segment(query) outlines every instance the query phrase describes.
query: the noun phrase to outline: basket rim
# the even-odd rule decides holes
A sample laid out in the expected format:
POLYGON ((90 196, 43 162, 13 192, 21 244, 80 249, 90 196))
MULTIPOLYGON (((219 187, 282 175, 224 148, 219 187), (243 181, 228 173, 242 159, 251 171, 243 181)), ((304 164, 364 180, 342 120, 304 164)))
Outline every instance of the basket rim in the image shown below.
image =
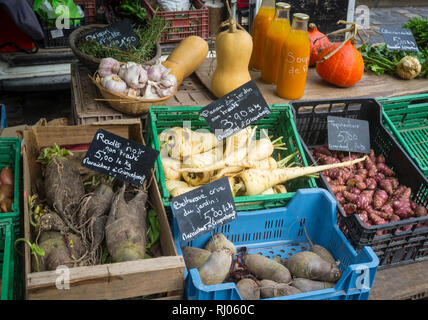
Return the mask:
MULTIPOLYGON (((101 60, 101 59, 88 55, 82 52, 77 46, 77 44, 82 37, 86 34, 96 29, 100 29, 109 26, 106 24, 92 24, 88 25, 82 26, 72 32, 69 37, 69 45, 73 53, 78 57, 90 63, 95 64, 98 66, 101 60)), ((161 57, 162 53, 162 49, 158 40, 156 43, 156 53, 154 57, 149 60, 145 61, 144 64, 153 64, 161 57)))

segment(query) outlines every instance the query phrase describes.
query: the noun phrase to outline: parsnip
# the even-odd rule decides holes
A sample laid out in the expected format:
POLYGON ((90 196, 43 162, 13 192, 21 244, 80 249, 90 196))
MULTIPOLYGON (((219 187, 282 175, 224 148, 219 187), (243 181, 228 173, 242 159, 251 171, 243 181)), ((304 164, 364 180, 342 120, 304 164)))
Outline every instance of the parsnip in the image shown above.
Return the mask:
POLYGON ((366 156, 365 157, 350 161, 328 165, 315 166, 311 167, 302 167, 280 168, 273 170, 252 169, 252 168, 244 170, 244 171, 236 176, 238 180, 237 183, 241 183, 243 186, 240 191, 243 195, 257 195, 274 186, 299 177, 304 176, 334 168, 343 167, 348 167, 354 164, 365 160, 366 156))

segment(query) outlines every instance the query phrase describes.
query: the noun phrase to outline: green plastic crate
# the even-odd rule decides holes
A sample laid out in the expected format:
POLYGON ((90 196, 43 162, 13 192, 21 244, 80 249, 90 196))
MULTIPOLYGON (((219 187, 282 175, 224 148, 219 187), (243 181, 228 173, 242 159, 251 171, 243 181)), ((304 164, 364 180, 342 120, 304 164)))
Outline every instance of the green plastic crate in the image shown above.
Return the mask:
POLYGON ((383 122, 387 129, 392 133, 427 178, 428 176, 428 94, 423 94, 389 98, 381 98, 377 99, 383 108, 383 122))
POLYGON ((15 275, 14 260, 15 254, 13 244, 14 240, 15 240, 13 224, 11 219, 3 219, 0 223, 0 259, 1 281, 1 291, 0 300, 13 300, 15 297, 14 279, 15 275))
MULTIPOLYGON (((299 155, 295 157, 294 161, 304 166, 308 165, 301 143, 298 137, 297 130, 294 121, 293 114, 289 105, 270 105, 271 114, 260 120, 256 123, 257 127, 257 134, 259 134, 261 129, 267 130, 269 135, 273 135, 273 139, 282 136, 288 150, 275 150, 274 159, 279 152, 281 159, 299 150, 299 155)), ((148 145, 157 150, 160 150, 159 145, 158 136, 163 130, 171 128, 175 126, 183 126, 183 121, 190 121, 190 126, 192 130, 203 128, 210 130, 209 126, 203 117, 199 116, 200 109, 204 107, 178 107, 155 106, 150 107, 149 116, 145 138, 148 145)), ((289 193, 282 194, 247 196, 243 196, 235 197, 235 202, 238 211, 245 211, 271 208, 283 206, 293 197, 298 189, 303 188, 316 188, 317 186, 314 178, 302 177, 284 183, 289 193)), ((154 168, 162 199, 164 206, 170 208, 170 195, 166 187, 163 169, 159 156, 154 168)))

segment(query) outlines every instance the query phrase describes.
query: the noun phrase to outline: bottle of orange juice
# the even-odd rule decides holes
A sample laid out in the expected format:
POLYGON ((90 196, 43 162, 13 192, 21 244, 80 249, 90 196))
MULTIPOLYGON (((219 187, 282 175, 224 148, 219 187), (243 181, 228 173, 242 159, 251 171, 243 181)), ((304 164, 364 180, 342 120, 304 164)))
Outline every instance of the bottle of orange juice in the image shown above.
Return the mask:
POLYGON ((290 23, 289 16, 291 7, 288 3, 282 2, 276 2, 275 17, 270 26, 267 33, 263 53, 263 61, 261 71, 261 78, 264 82, 271 83, 277 83, 279 63, 280 65, 281 49, 290 31, 290 23))
POLYGON ((283 98, 293 100, 300 99, 303 95, 307 76, 309 59, 310 57, 310 43, 307 29, 309 17, 308 15, 300 13, 295 13, 293 16, 292 29, 283 46, 281 54, 281 61, 279 71, 276 91, 279 96, 283 98))
POLYGON ((260 70, 262 65, 263 53, 264 46, 266 34, 269 27, 274 18, 275 12, 275 0, 263 0, 260 8, 253 22, 252 31, 253 49, 249 65, 252 69, 260 70))

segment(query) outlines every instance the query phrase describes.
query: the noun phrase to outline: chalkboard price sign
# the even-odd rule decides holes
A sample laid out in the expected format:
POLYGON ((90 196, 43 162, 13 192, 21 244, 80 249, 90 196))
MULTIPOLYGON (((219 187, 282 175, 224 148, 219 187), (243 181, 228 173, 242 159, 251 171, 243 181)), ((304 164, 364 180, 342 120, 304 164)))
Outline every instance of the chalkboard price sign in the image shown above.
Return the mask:
POLYGON ((205 118, 219 141, 220 141, 230 136, 256 122, 270 113, 270 109, 259 89, 254 81, 251 80, 200 110, 200 115, 205 118))
POLYGON ((354 152, 363 153, 370 153, 370 143, 369 126, 368 121, 362 120, 339 117, 332 116, 328 116, 327 119, 328 139, 329 149, 333 150, 354 152))
POLYGON ((381 32, 385 42, 388 49, 392 50, 413 51, 418 51, 418 47, 415 40, 411 30, 405 28, 393 27, 381 27, 381 32))
POLYGON ((97 171, 138 186, 141 186, 153 165, 160 151, 158 151, 131 140, 119 136, 99 128, 96 133, 82 162, 82 166, 97 171))
POLYGON ((178 226, 180 233, 181 242, 187 242, 204 234, 224 224, 236 219, 237 215, 233 197, 227 177, 225 177, 208 184, 176 197, 171 200, 171 205, 172 211, 177 220, 178 226))
POLYGON ((115 46, 122 50, 127 50, 130 45, 137 47, 140 45, 140 41, 131 24, 127 18, 116 23, 108 25, 107 27, 98 30, 85 35, 85 40, 95 40, 99 45, 108 46, 112 47, 115 46))

